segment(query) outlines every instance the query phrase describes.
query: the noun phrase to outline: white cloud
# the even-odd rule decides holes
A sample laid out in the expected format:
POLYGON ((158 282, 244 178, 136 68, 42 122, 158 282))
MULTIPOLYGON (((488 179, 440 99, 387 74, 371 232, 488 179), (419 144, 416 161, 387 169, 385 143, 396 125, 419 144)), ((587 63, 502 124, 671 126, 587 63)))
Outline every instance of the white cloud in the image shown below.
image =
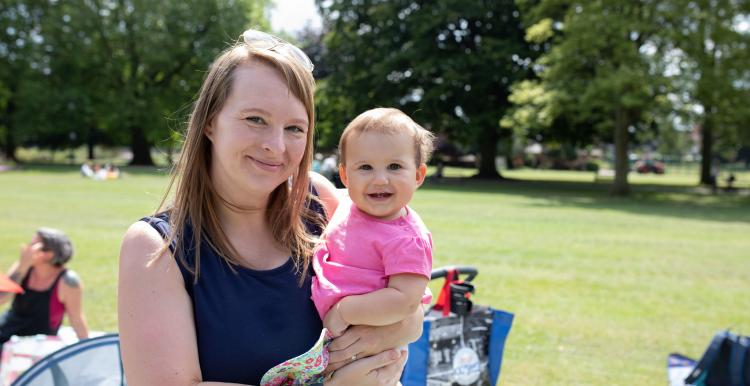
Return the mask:
POLYGON ((271 24, 273 31, 284 31, 293 35, 296 32, 302 29, 308 24, 315 28, 321 28, 321 19, 316 8, 314 0, 276 0, 274 8, 270 12, 271 24))

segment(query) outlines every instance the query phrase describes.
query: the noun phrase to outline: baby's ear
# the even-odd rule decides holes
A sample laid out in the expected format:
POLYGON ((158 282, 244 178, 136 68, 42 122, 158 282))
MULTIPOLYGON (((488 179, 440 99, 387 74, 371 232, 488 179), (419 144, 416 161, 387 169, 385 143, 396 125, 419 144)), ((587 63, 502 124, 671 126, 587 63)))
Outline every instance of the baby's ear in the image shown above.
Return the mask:
POLYGON ((339 163, 339 177, 343 185, 348 188, 348 177, 346 174, 346 170, 345 166, 342 162, 340 165, 339 163))
POLYGON ((421 163, 418 167, 416 171, 416 183, 417 187, 421 186, 423 183, 425 179, 426 175, 426 165, 425 163, 421 163))

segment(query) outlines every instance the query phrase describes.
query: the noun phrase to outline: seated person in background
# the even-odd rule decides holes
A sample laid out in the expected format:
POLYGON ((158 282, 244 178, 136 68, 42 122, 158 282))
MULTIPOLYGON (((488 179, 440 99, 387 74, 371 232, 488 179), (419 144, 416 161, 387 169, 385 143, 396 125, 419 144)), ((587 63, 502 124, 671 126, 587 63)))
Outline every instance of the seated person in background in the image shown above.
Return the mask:
POLYGON ((108 169, 107 171, 108 167, 107 165, 103 165, 101 166, 97 164, 95 164, 93 169, 94 171, 93 179, 102 181, 107 179, 108 169))
POLYGON ((118 168, 113 164, 108 164, 107 167, 106 179, 118 179, 120 176, 120 172, 118 168))
MULTIPOLYGON (((82 284, 76 273, 65 268, 65 264, 71 259, 73 252, 72 244, 67 236, 59 230, 48 228, 39 228, 29 244, 22 245, 19 260, 11 266, 8 275, 12 280, 20 284, 25 293, 15 295, 10 309, 0 317, 0 347, 14 335, 25 336, 40 334, 56 335, 61 323, 66 312, 70 323, 79 339, 88 338, 88 329, 82 308, 82 284)), ((0 304, 6 303, 14 294, 2 293, 0 297, 0 304)))
POLYGON ((86 177, 93 178, 94 174, 91 163, 89 162, 85 162, 81 167, 81 172, 82 176, 86 177))

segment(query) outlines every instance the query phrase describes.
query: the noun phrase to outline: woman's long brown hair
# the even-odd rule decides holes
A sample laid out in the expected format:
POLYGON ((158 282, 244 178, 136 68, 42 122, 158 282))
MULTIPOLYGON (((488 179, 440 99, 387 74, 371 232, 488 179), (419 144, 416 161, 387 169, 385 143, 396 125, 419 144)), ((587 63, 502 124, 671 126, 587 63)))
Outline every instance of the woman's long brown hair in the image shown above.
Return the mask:
POLYGON ((304 104, 309 120, 306 149, 299 166, 291 177, 291 183, 282 183, 271 193, 265 213, 266 221, 276 242, 291 251, 302 284, 306 275, 315 238, 307 232, 305 221, 321 222, 320 216, 309 208, 309 200, 316 199, 310 193, 310 182, 308 173, 312 160, 314 121, 314 80, 311 73, 294 59, 275 51, 264 49, 254 49, 241 42, 223 52, 211 66, 205 78, 189 119, 181 152, 173 170, 169 185, 160 205, 159 212, 168 211, 171 232, 164 246, 155 256, 160 256, 174 243, 174 253, 182 265, 193 274, 196 283, 200 274, 201 242, 206 242, 231 267, 240 265, 239 255, 228 239, 219 219, 217 209, 218 205, 227 205, 230 209, 239 211, 248 210, 232 203, 217 194, 210 177, 211 144, 204 133, 204 128, 215 119, 231 92, 234 71, 239 65, 253 61, 259 61, 274 67, 285 79, 292 94, 304 104), (185 249, 193 249, 194 261, 192 267, 185 259, 185 249), (193 233, 191 241, 183 239, 186 226, 192 227, 193 233), (170 205, 164 206, 173 187, 175 197, 170 205))

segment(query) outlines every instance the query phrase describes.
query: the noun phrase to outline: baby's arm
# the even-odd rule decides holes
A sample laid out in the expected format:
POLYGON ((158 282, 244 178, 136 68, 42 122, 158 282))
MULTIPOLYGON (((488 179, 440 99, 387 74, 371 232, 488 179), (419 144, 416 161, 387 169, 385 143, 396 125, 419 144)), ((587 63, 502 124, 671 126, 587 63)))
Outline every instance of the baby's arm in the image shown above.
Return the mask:
POLYGON ((406 273, 389 276, 389 287, 365 294, 348 296, 344 298, 331 308, 325 317, 324 324, 335 336, 339 335, 350 325, 359 325, 382 326, 389 325, 400 321, 411 315, 420 304, 428 282, 427 276, 406 273))

